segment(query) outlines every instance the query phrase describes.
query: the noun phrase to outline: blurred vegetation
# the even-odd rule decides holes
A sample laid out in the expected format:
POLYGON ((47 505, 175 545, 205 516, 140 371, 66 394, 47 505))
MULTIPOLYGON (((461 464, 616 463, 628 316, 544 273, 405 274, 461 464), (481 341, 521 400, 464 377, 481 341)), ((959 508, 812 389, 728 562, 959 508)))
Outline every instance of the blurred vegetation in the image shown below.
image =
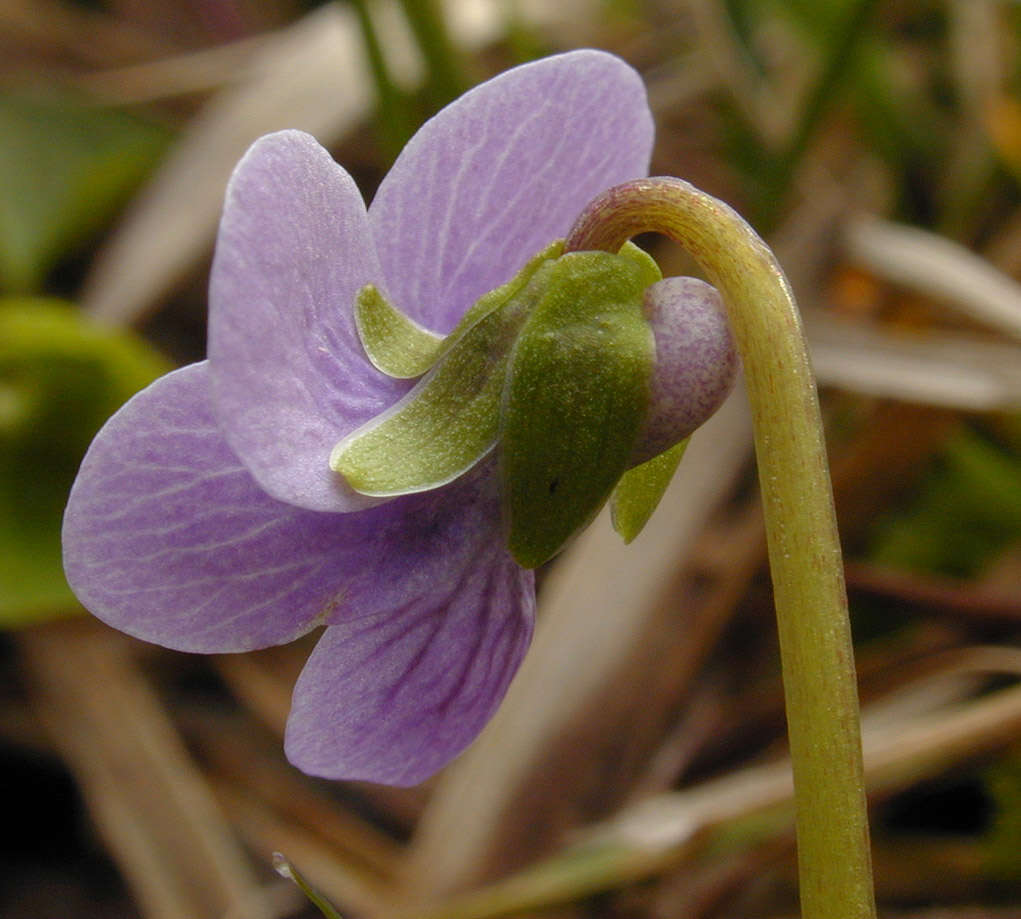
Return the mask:
MULTIPOLYGON (((92 434, 122 402, 179 358, 200 356, 210 231, 180 185, 152 191, 187 154, 196 181, 221 167, 201 138, 237 119, 239 94, 267 67, 279 33, 294 37, 302 24, 349 30, 358 60, 334 59, 370 87, 374 106, 335 124, 319 111, 324 137, 368 194, 420 122, 481 78, 536 55, 598 45, 628 58, 646 77, 660 133, 652 171, 680 175, 736 205, 776 246, 810 318, 840 321, 891 349, 879 368, 841 339, 817 351, 860 650, 861 691, 886 759, 871 773, 878 894, 883 915, 1016 917, 1021 891, 1021 704, 1016 697, 1021 631, 1021 117, 1021 4, 1000 0, 572 0, 540 14, 527 2, 349 0, 350 4, 42 1, 9 5, 0 21, 0 476, 0 659, 0 774, 15 797, 0 876, 0 913, 18 917, 303 915, 299 892, 273 881, 270 853, 279 847, 345 915, 613 917, 789 916, 796 910, 789 812, 781 796, 718 819, 713 809, 783 755, 782 703, 753 473, 748 462, 698 528, 696 543, 661 584, 646 657, 622 647, 605 692, 559 727, 557 741, 518 755, 532 764, 512 807, 478 828, 466 803, 461 823, 481 854, 473 865, 451 868, 460 830, 438 843, 427 831, 479 785, 477 776, 406 791, 315 784, 284 765, 278 735, 303 647, 211 662, 134 646, 83 618, 43 623, 79 611, 60 573, 59 514, 92 434), (894 250, 898 270, 849 243, 849 228, 863 214, 922 232, 918 249, 952 240, 996 278, 951 305, 933 293, 934 264, 894 250), (155 262, 184 251, 173 232, 148 241, 150 256, 126 267, 115 260, 146 213, 152 226, 181 225, 196 247, 168 287, 155 262), (995 390, 980 410, 946 395, 944 381, 958 373, 995 390), (143 291, 113 319, 99 304, 130 267, 143 291), (695 822, 692 839, 637 807, 642 801, 695 822), (990 320, 980 304, 1005 299, 1007 319, 990 320), (500 880, 458 900, 444 889, 500 880)), ((688 270, 679 253, 650 242, 666 274, 688 270)), ((301 50, 283 69, 298 76, 307 56, 332 52, 301 50)), ((549 708, 564 695, 551 676, 549 708)))
POLYGON ((171 132, 158 124, 51 89, 45 92, 9 91, 0 96, 0 188, 4 189, 0 214, 0 283, 8 292, 33 293, 43 289, 49 271, 112 218, 152 168, 171 139, 171 132))
POLYGON ((122 330, 107 329, 90 324, 68 304, 45 299, 13 298, 0 301, 0 550, 0 627, 22 625, 77 608, 64 579, 60 557, 60 525, 64 504, 80 460, 97 429, 131 395, 171 367, 144 342, 122 330))

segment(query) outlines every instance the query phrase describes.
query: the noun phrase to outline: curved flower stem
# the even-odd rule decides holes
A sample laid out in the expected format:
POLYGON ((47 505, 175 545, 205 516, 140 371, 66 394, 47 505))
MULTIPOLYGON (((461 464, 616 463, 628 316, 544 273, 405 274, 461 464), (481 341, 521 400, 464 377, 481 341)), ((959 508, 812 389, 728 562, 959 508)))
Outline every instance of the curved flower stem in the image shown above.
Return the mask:
POLYGON ((752 412, 780 642, 795 793, 802 911, 804 919, 864 919, 875 916, 855 674, 842 565, 817 395, 799 316, 789 284, 771 251, 742 218, 728 206, 679 179, 664 177, 633 181, 607 191, 588 206, 568 236, 564 251, 600 249, 615 252, 630 236, 651 231, 668 235, 692 254, 721 293, 744 369, 752 412))

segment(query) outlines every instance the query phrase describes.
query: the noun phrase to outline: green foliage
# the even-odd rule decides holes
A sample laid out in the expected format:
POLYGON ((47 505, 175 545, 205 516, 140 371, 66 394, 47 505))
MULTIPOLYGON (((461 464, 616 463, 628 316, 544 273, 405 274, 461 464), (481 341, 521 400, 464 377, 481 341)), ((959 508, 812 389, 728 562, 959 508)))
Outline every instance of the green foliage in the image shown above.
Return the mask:
POLYGON ((626 247, 619 256, 603 252, 574 252, 555 261, 543 298, 531 312, 514 346, 501 422, 502 469, 510 551, 523 567, 537 567, 556 554, 599 510, 625 471, 647 409, 655 348, 652 333, 642 313, 643 291, 660 277, 654 262, 634 247, 626 247))
POLYGON ((477 82, 472 73, 472 64, 449 34, 443 6, 433 0, 401 0, 400 5, 414 41, 425 65, 424 84, 417 92, 402 87, 392 74, 374 18, 378 13, 378 5, 365 0, 351 0, 364 47, 368 66, 376 94, 377 108, 376 127, 386 160, 394 160, 422 121, 459 96, 477 82))
POLYGON ((473 84, 468 72, 468 64, 464 54, 450 36, 442 5, 435 0, 401 0, 401 6, 416 41, 426 63, 427 71, 426 95, 433 109, 437 110, 463 93, 473 84))
POLYGON ((790 0, 732 0, 727 5, 735 35, 741 39, 745 59, 757 63, 764 79, 770 70, 757 54, 755 33, 768 32, 775 21, 784 19, 804 45, 802 53, 815 64, 812 82, 805 89, 787 135, 770 145, 733 105, 721 106, 723 138, 730 161, 745 176, 755 224, 768 228, 775 226, 786 210, 793 180, 835 111, 850 119, 867 147, 884 161, 896 178, 892 184, 901 197, 896 208, 907 219, 931 219, 938 202, 929 199, 946 187, 948 153, 960 138, 959 123, 942 111, 946 88, 926 70, 928 80, 915 78, 921 53, 903 39, 924 28, 943 41, 947 27, 941 4, 927 3, 899 10, 894 17, 883 16, 883 6, 875 0, 790 0), (892 35, 891 18, 899 34, 892 35))
POLYGON ((963 577, 972 576, 1004 546, 1021 538, 1021 458, 970 430, 964 429, 947 444, 938 462, 925 479, 913 504, 903 511, 880 522, 872 547, 871 558, 882 564, 963 577))
POLYGON ((993 877, 1008 881, 1021 880, 1021 860, 1019 856, 1019 842, 1021 838, 1021 749, 1016 748, 987 769, 985 776, 987 789, 994 803, 993 823, 983 842, 988 873, 993 877))
POLYGON ((387 159, 392 162, 413 134, 418 120, 415 102, 411 94, 401 89, 395 82, 387 64, 385 55, 369 9, 368 0, 350 0, 359 26, 369 68, 376 93, 377 111, 376 126, 387 159))
POLYGON ((59 258, 106 222, 153 165, 171 139, 168 130, 122 112, 93 106, 74 96, 62 95, 20 94, 0 92, 0 289, 15 293, 38 292, 47 272, 59 258))
POLYGON ((74 308, 56 301, 36 299, 0 299, 0 626, 23 625, 75 609, 75 601, 63 577, 60 544, 60 526, 67 495, 81 459, 98 428, 129 396, 169 368, 157 354, 130 333, 90 325, 74 308))
POLYGON ((838 41, 842 25, 852 17, 861 0, 786 0, 773 6, 776 12, 790 17, 823 48, 838 41))

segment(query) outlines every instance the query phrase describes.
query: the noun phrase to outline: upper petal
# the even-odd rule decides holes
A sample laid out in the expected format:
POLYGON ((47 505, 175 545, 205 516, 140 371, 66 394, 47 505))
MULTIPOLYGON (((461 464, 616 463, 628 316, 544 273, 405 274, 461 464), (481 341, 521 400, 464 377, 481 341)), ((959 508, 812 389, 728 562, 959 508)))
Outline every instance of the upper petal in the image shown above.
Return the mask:
POLYGON ((369 211, 372 229, 390 295, 398 307, 429 328, 446 334, 477 298, 511 278, 533 254, 565 234, 585 205, 599 193, 617 183, 647 175, 654 128, 641 77, 622 60, 604 52, 584 50, 547 58, 509 71, 473 89, 432 118, 412 138, 381 185, 369 211))
POLYGON ((242 651, 289 641, 304 633, 334 611, 354 573, 361 573, 378 553, 368 542, 381 523, 392 519, 400 509, 391 505, 356 514, 319 514, 276 501, 260 489, 224 441, 211 412, 207 364, 196 364, 165 376, 129 401, 107 424, 92 443, 70 495, 64 521, 64 559, 68 581, 83 604, 105 622, 132 635, 178 649, 202 652, 242 651))
POLYGON ((356 292, 368 282, 382 287, 382 273, 369 228, 364 202, 352 179, 311 136, 297 131, 284 131, 259 139, 238 165, 229 184, 213 262, 210 289, 209 352, 217 418, 228 443, 262 487, 275 498, 314 510, 354 510, 376 503, 353 492, 328 466, 330 450, 344 435, 390 405, 409 387, 378 372, 368 361, 357 335, 353 312, 356 292))

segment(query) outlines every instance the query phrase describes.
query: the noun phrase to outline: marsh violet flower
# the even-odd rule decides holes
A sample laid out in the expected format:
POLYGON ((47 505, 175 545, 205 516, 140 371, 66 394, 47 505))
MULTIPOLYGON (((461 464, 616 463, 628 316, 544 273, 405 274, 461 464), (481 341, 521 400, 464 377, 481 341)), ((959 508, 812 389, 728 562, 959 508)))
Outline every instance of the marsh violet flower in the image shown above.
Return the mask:
POLYGON ((115 628, 168 647, 195 652, 238 652, 287 642, 326 626, 295 687, 284 746, 293 764, 314 775, 412 785, 435 772, 473 739, 497 707, 530 641, 534 609, 533 575, 512 560, 501 524, 500 481, 491 455, 441 487, 387 499, 356 492, 329 465, 336 444, 401 401, 415 383, 380 372, 368 359, 354 317, 355 299, 371 285, 422 328, 446 336, 479 298, 513 278, 533 256, 564 235, 590 198, 612 185, 646 175, 654 128, 637 73, 612 55, 582 50, 519 67, 467 93, 422 127, 399 157, 367 210, 351 177, 308 135, 288 130, 259 139, 240 162, 228 187, 211 276, 208 360, 170 373, 136 396, 106 424, 84 460, 64 517, 66 576, 84 606, 115 628))

